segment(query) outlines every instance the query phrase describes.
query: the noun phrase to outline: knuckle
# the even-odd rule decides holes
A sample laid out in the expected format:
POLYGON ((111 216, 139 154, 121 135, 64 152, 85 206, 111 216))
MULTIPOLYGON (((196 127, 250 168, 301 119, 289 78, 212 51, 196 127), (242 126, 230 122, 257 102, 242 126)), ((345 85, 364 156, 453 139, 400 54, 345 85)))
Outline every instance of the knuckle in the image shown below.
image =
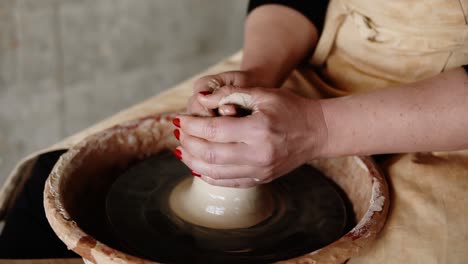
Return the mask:
POLYGON ((261 166, 268 166, 272 164, 273 164, 275 157, 275 151, 273 146, 271 145, 273 144, 265 144, 264 147, 264 149, 260 155, 258 155, 258 161, 261 166))
POLYGON ((251 130, 253 131, 252 136, 253 137, 255 141, 254 142, 258 143, 262 142, 267 142, 267 140, 269 137, 271 132, 269 130, 263 123, 262 121, 255 124, 255 125, 251 130))
POLYGON ((216 155, 214 150, 212 149, 207 149, 204 151, 203 158, 205 162, 212 164, 216 163, 216 155))
POLYGON ((203 130, 204 130, 203 133, 207 139, 215 139, 217 135, 218 131, 217 125, 215 121, 213 119, 209 119, 205 126, 203 130))

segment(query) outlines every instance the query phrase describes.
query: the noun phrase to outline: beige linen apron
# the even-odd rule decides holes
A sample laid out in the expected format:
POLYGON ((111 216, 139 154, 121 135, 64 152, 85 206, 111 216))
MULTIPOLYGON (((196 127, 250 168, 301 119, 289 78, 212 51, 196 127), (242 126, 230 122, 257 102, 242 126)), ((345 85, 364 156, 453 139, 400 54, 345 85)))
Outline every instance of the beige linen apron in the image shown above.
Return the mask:
MULTIPOLYGON (((442 71, 468 63, 466 15, 462 10, 468 10, 467 0, 437 1, 412 1, 408 0, 364 1, 355 0, 343 2, 331 1, 324 30, 311 63, 319 68, 307 67, 293 73, 283 87, 308 97, 337 96, 379 88, 394 84, 409 82, 433 76, 442 71), (431 17, 425 17, 425 13, 430 13, 431 17)), ((352 259, 351 263, 462 263, 468 255, 465 250, 468 246, 467 204, 468 180, 468 153, 463 152, 411 154, 397 156, 386 168, 393 191, 393 199, 387 224, 376 242, 370 247, 365 249, 360 256, 352 259)), ((54 150, 69 148, 87 136, 122 122, 148 115, 180 110, 184 108, 192 90, 193 81, 199 76, 239 69, 242 54, 238 53, 202 73, 161 94, 123 111, 51 147, 28 156, 15 167, 0 192, 0 221, 11 204, 27 178, 39 155, 54 150)))
MULTIPOLYGON (((321 90, 323 96, 336 96, 368 91, 402 83, 408 83, 434 76, 442 72, 468 63, 468 0, 427 0, 423 1, 397 0, 331 0, 323 32, 311 61, 317 68, 317 74, 308 72, 307 79, 321 90)), ((362 251, 360 256, 351 259, 348 263, 466 263, 468 259, 468 150, 455 152, 406 154, 394 156, 382 166, 387 174, 391 187, 392 202, 387 223, 373 245, 362 251)))

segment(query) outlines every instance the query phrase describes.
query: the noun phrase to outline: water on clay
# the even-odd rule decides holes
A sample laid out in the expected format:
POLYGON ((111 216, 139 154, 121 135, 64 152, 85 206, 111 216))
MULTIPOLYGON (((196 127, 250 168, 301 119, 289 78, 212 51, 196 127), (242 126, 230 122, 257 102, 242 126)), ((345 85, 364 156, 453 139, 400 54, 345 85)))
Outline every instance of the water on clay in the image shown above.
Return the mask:
POLYGON ((269 263, 306 254, 327 245, 342 236, 350 219, 347 215, 346 204, 338 189, 317 170, 305 165, 282 177, 268 184, 275 201, 275 210, 271 217, 252 227, 240 229, 220 230, 196 226, 181 219, 172 212, 168 206, 170 191, 180 182, 188 177, 192 177, 188 168, 170 153, 166 152, 154 156, 135 164, 120 176, 111 187, 107 197, 106 208, 109 222, 122 247, 127 253, 164 263, 269 263))

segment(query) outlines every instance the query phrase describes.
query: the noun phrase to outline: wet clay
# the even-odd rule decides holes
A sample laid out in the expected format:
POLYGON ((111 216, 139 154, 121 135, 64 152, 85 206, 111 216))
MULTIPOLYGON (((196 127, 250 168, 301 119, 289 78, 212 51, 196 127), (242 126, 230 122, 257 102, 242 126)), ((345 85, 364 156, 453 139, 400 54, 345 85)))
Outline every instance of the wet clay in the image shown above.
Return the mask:
POLYGON ((173 188, 169 198, 169 207, 179 217, 186 221, 199 226, 216 229, 224 229, 247 228, 256 225, 272 215, 274 205, 272 195, 267 187, 263 185, 250 188, 233 188, 210 185, 198 177, 188 177, 173 188))
POLYGON ((189 169, 169 152, 164 152, 141 161, 127 169, 112 185, 106 199, 106 211, 111 228, 124 250, 133 255, 144 257, 158 262, 187 263, 269 263, 302 255, 323 247, 339 238, 346 232, 352 217, 347 217, 348 201, 341 195, 339 189, 317 170, 310 166, 305 165, 282 177, 264 186, 273 199, 273 214, 265 220, 249 228, 223 229, 215 229, 199 226, 182 219, 170 209, 169 198, 173 189, 182 182, 192 180, 189 169))

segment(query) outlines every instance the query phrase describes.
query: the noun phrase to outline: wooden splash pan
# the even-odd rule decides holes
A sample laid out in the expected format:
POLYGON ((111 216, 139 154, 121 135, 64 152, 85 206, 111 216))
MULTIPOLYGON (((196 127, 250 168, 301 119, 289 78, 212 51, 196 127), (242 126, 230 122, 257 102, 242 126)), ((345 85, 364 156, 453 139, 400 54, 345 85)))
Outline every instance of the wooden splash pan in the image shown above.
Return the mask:
MULTIPOLYGON (((132 163, 165 150, 172 150, 179 144, 172 135, 173 127, 172 123, 173 113, 164 115, 152 116, 124 123, 90 136, 72 148, 59 159, 46 182, 44 193, 44 205, 48 221, 59 238, 72 250, 81 256, 89 263, 158 263, 137 256, 133 256, 115 248, 115 238, 105 220, 104 202, 109 188, 119 174, 132 163)), ((329 245, 301 256, 280 263, 342 263, 358 253, 360 249, 366 246, 373 241, 384 225, 389 207, 389 194, 386 180, 369 157, 352 156, 332 159, 312 160, 308 163, 319 170, 336 183, 347 195, 352 204, 356 225, 346 234, 329 245)))

